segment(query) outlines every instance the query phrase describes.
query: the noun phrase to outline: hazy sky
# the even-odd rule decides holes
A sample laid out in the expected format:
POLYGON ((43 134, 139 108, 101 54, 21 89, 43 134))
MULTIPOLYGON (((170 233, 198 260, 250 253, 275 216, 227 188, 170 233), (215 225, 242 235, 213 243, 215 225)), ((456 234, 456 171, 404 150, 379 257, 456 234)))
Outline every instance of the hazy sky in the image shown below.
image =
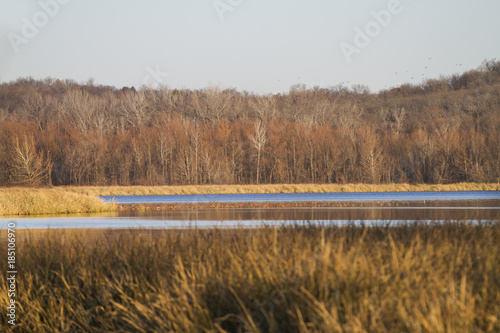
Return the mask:
POLYGON ((96 83, 120 87, 163 84, 176 88, 198 89, 211 84, 259 93, 287 92, 292 84, 302 83, 308 86, 330 87, 343 82, 349 86, 355 83, 366 84, 374 91, 406 82, 420 83, 422 79, 455 73, 478 67, 484 59, 500 58, 500 1, 496 0, 387 0, 379 1, 299 0, 65 0, 0 0, 0 81, 5 82, 28 76, 36 78, 67 78, 82 82, 94 77, 96 83))

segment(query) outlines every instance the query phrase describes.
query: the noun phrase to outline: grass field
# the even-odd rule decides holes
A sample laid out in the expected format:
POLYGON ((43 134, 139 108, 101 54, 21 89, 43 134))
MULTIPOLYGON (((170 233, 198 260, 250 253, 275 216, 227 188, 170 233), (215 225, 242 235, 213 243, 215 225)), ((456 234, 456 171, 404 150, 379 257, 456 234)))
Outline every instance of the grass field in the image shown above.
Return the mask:
POLYGON ((382 192, 431 191, 496 191, 500 190, 500 184, 472 183, 457 183, 459 184, 436 185, 430 185, 422 184, 418 185, 400 184, 377 185, 371 184, 292 184, 262 185, 215 185, 171 186, 105 186, 101 187, 95 186, 69 186, 64 188, 68 191, 96 196, 123 195, 168 195, 191 194, 235 194, 239 193, 243 194, 248 193, 316 193, 339 192, 382 192))
POLYGON ((93 196, 81 193, 77 193, 57 187, 44 189, 15 187, 17 188, 0 188, 0 215, 27 215, 50 214, 83 213, 90 213, 116 210, 116 205, 110 204, 106 204, 101 200, 93 196))
MULTIPOLYGON (((65 230, 17 231, 18 332, 388 332, 500 332, 500 225, 498 221, 490 224, 472 225, 449 223, 441 225, 410 224, 393 227, 323 227, 303 226, 299 227, 226 230, 129 230, 119 231, 65 230)), ((6 331, 7 281, 0 278, 1 331, 6 331)), ((7 235, 4 230, 0 232, 0 247, 6 248, 7 235)), ((7 255, 0 257, 0 267, 7 267, 7 255)))

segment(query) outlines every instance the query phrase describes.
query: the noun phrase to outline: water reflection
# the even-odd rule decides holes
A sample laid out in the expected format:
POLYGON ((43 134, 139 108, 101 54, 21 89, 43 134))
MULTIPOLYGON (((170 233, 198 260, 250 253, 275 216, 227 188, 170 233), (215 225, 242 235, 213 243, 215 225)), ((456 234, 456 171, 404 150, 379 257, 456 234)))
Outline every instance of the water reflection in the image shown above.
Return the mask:
POLYGON ((462 200, 476 200, 499 199, 500 195, 499 191, 452 191, 442 192, 437 191, 433 192, 376 192, 334 193, 270 193, 248 194, 212 194, 190 195, 143 195, 121 196, 102 196, 101 198, 108 202, 114 201, 121 204, 154 203, 207 203, 216 202, 220 203, 239 202, 303 202, 310 201, 322 202, 326 201, 331 202, 357 202, 380 201, 420 201, 425 200, 429 201, 462 200))
POLYGON ((353 221, 368 224, 389 222, 394 223, 409 221, 447 221, 451 220, 470 221, 483 221, 500 220, 500 200, 488 200, 458 201, 449 201, 415 202, 403 207, 380 207, 376 206, 368 207, 364 206, 356 207, 318 207, 306 208, 302 207, 284 208, 208 208, 184 210, 149 211, 144 212, 132 211, 124 211, 113 213, 59 216, 60 217, 32 217, 22 218, 16 217, 0 219, 0 228, 6 228, 8 221, 15 221, 18 229, 77 228, 164 228, 168 229, 196 227, 200 228, 215 227, 232 227, 237 226, 250 227, 264 225, 291 225, 305 222, 319 224, 341 224, 353 221))
POLYGON ((496 207, 346 207, 332 207, 315 207, 311 208, 237 208, 205 209, 177 211, 143 212, 122 212, 119 216, 130 216, 164 220, 188 220, 192 221, 207 220, 213 221, 236 220, 293 220, 297 221, 314 220, 442 220, 451 219, 455 220, 496 219, 500 218, 500 208, 496 207))

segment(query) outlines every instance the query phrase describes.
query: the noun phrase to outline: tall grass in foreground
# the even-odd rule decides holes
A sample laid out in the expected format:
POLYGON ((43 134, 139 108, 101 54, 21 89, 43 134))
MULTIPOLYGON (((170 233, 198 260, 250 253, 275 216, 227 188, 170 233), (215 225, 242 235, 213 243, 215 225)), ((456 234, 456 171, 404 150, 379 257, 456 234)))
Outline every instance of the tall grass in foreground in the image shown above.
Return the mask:
MULTIPOLYGON (((500 330, 500 223, 482 225, 450 224, 438 225, 423 225, 413 224, 391 227, 305 227, 226 230, 181 230, 159 231, 137 230, 113 231, 18 231, 17 245, 19 305, 17 314, 20 322, 16 330, 26 332, 384 332, 471 332, 500 330)), ((5 279, 0 279, 0 302, 2 327, 6 328, 7 285, 5 279)), ((0 256, 0 267, 6 267, 6 256, 0 256)), ((6 238, 4 231, 1 235, 2 249, 6 238)))
POLYGON ((418 184, 414 185, 406 184, 273 184, 251 185, 191 185, 169 186, 69 186, 63 187, 68 191, 96 196, 127 195, 172 195, 195 194, 234 194, 257 193, 317 193, 340 192, 390 192, 427 191, 500 191, 500 184, 496 183, 458 183, 456 184, 418 184))
POLYGON ((85 194, 70 192, 62 188, 17 188, 0 188, 0 215, 26 215, 49 214, 82 213, 88 213, 110 211, 116 210, 116 205, 111 204, 107 204, 98 198, 85 194))

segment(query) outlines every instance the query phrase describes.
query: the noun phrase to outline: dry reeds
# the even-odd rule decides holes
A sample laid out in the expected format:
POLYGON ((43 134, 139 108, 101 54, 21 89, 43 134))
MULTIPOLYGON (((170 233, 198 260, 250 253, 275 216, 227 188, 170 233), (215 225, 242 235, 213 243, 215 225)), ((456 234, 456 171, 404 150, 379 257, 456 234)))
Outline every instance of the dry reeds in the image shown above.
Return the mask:
MULTIPOLYGON (((410 224, 391 227, 321 227, 304 225, 295 227, 225 230, 208 230, 42 231, 18 231, 17 258, 20 331, 35 332, 336 332, 475 332, 500 330, 500 224, 494 223, 478 225, 446 223, 441 225, 410 224)), ((0 281, 0 307, 5 311, 8 298, 6 280, 0 281)), ((7 267, 6 256, 0 256, 0 267, 7 267)), ((2 247, 7 239, 3 231, 0 240, 2 247)), ((6 328, 5 314, 1 327, 6 328)))
POLYGON ((83 213, 90 213, 116 210, 116 205, 105 203, 98 198, 85 194, 68 191, 62 188, 26 188, 17 187, 13 188, 0 188, 0 215, 27 215, 50 214, 83 213))
POLYGON ((369 184, 277 184, 255 185, 196 185, 174 186, 70 186, 63 187, 68 191, 96 196, 129 195, 173 195, 196 194, 232 194, 263 193, 319 193, 342 192, 396 192, 419 191, 496 191, 500 190, 500 184, 496 183, 456 183, 458 184, 434 185, 420 184, 416 185, 402 184, 383 184, 379 185, 369 184))

